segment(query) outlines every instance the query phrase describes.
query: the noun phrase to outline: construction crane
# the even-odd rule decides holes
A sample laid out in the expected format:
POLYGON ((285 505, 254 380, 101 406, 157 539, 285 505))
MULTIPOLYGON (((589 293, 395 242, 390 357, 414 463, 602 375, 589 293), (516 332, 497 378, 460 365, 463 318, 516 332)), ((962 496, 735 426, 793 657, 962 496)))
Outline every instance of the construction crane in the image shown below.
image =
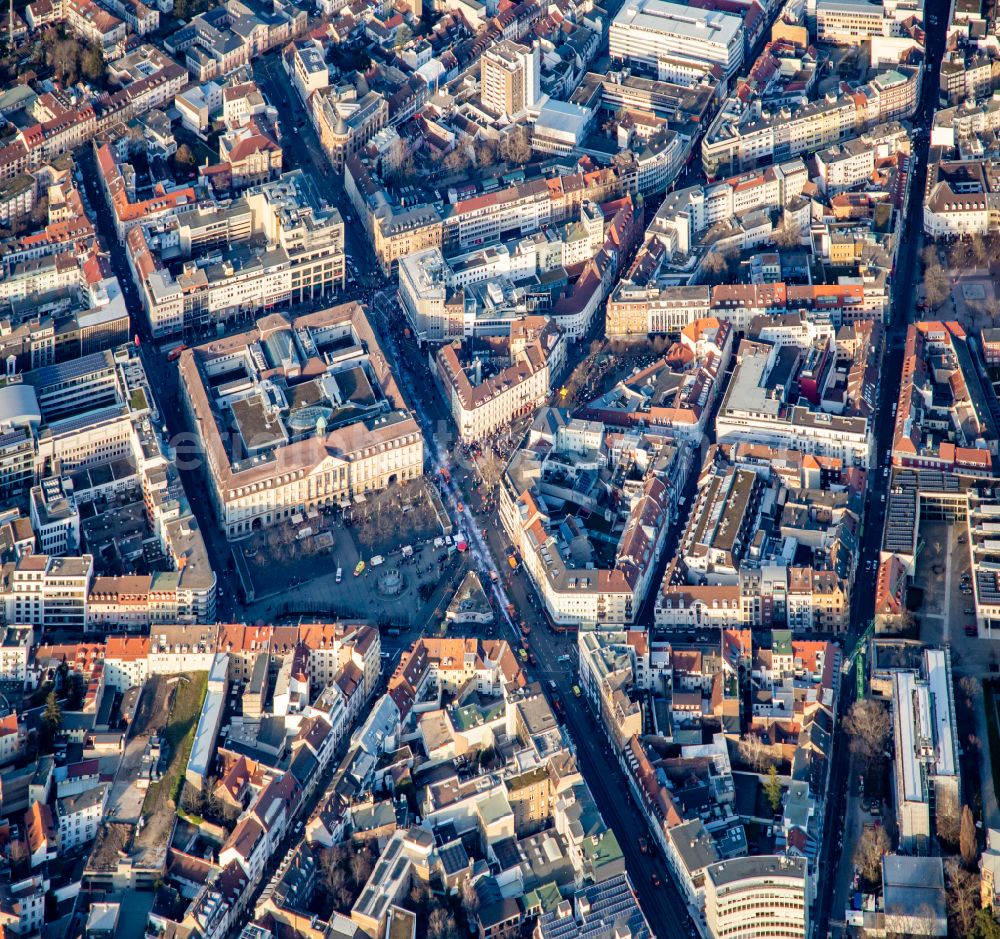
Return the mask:
POLYGON ((841 668, 841 676, 846 678, 852 667, 857 666, 856 675, 856 697, 860 701, 865 695, 866 664, 868 643, 874 634, 875 630, 875 620, 871 619, 859 637, 852 651, 844 658, 841 668))

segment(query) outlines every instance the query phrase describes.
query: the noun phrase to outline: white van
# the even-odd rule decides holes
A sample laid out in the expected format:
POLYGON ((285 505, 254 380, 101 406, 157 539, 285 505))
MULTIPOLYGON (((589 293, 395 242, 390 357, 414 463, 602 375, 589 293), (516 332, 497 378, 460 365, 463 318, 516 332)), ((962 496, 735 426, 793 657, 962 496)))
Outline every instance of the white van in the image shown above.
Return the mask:
POLYGON ((342 567, 338 566, 336 570, 336 577, 335 579, 337 584, 341 583, 342 579, 342 567))
POLYGON ((371 567, 376 567, 382 565, 384 562, 384 557, 380 555, 374 555, 369 562, 371 567))

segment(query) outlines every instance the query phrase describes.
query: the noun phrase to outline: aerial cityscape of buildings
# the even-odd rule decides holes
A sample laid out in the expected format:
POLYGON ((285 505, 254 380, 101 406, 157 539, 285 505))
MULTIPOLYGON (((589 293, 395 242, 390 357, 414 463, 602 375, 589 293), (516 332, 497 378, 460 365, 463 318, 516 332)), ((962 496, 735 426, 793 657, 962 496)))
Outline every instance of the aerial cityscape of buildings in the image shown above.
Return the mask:
POLYGON ((0 936, 22 939, 840 939, 1000 937, 1000 405, 1000 5, 994 0, 435 0, 12 0, 0 23, 0 936))

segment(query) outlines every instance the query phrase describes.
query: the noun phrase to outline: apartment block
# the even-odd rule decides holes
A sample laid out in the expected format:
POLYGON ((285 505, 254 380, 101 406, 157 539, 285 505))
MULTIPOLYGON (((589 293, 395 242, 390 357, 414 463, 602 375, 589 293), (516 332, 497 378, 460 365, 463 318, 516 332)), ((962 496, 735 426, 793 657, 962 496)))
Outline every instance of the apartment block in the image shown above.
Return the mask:
POLYGON ((985 387, 965 329, 956 322, 924 321, 907 327, 903 369, 894 425, 892 456, 894 466, 915 469, 935 469, 967 475, 990 476, 998 445, 998 432, 991 407, 992 391, 985 387), (955 390, 949 400, 936 400, 933 394, 945 381, 955 390))
POLYGON ((907 119, 917 108, 921 83, 921 69, 901 65, 896 68, 880 73, 867 84, 838 95, 832 92, 821 98, 783 106, 775 110, 762 110, 759 102, 745 103, 737 96, 731 96, 719 110, 702 140, 702 156, 708 176, 745 170, 763 161, 778 162, 834 145, 885 122, 907 119))
POLYGON ((657 599, 655 622, 666 627, 728 626, 743 623, 762 628, 787 627, 805 630, 841 631, 847 627, 856 560, 855 531, 861 516, 862 475, 841 460, 787 451, 787 461, 766 444, 738 444, 710 450, 700 474, 698 487, 676 557, 668 563, 657 599), (786 538, 796 539, 802 550, 793 563, 782 553, 786 538))
POLYGON ((474 442, 489 436, 506 427, 517 417, 531 413, 548 399, 564 372, 566 357, 566 341, 558 325, 541 317, 527 317, 512 322, 505 350, 499 343, 491 343, 491 361, 496 362, 498 353, 506 353, 506 364, 492 375, 483 375, 483 361, 474 357, 465 365, 463 347, 457 343, 445 346, 435 355, 435 374, 463 441, 474 442))
POLYGON ((549 408, 539 412, 521 449, 514 452, 501 485, 500 518, 554 622, 567 626, 633 623, 644 599, 664 543, 667 524, 676 511, 676 501, 687 473, 690 456, 685 446, 636 433, 608 441, 603 423, 569 418, 564 412, 549 408), (623 487, 628 496, 614 517, 613 530, 618 539, 612 562, 595 563, 578 509, 604 512, 601 478, 613 488, 623 487), (557 513, 550 510, 546 494, 560 492, 562 507, 557 513))
POLYGON ((662 358, 618 383, 605 394, 585 404, 579 416, 624 428, 632 427, 698 442, 702 439, 731 358, 734 331, 727 321, 706 317, 685 325, 680 331, 679 341, 671 345, 662 358))
MULTIPOLYGON (((716 426, 719 443, 743 441, 768 444, 781 448, 798 449, 816 456, 836 458, 866 469, 871 461, 870 405, 866 400, 848 400, 827 383, 841 381, 836 364, 838 357, 831 337, 807 348, 744 340, 736 353, 737 365, 718 414, 716 426), (802 394, 807 384, 816 390, 802 394)), ((860 350, 863 355, 869 355, 868 350, 860 350)))
POLYGON ((346 275, 343 224, 339 211, 322 203, 300 169, 248 190, 238 199, 225 205, 193 206, 132 229, 125 238, 128 256, 154 335, 163 336, 247 317, 250 312, 331 295, 343 286, 346 275), (181 271, 175 275, 165 264, 179 256, 183 259, 181 271))
POLYGON ((982 160, 960 161, 931 162, 928 168, 927 186, 925 196, 923 225, 925 234, 932 238, 950 238, 983 235, 1000 230, 1000 180, 994 163, 982 160))

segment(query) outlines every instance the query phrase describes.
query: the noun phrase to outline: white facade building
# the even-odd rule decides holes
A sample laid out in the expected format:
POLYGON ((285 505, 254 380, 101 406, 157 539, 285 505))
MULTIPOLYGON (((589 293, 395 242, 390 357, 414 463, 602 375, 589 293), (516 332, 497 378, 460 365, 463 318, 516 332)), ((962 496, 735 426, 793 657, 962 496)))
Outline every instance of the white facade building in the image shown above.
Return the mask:
POLYGON ((68 852, 75 848, 93 841, 101 821, 110 786, 106 782, 77 794, 58 799, 59 843, 61 852, 68 852))
POLYGON ((11 568, 9 580, 3 586, 2 593, 8 622, 46 627, 83 630, 86 622, 87 597, 93 573, 93 557, 89 554, 79 557, 55 558, 44 555, 31 555, 20 558, 11 568))
POLYGON ((741 18, 720 12, 696 9, 664 0, 628 0, 612 22, 609 35, 609 52, 612 59, 655 75, 660 73, 659 61, 663 58, 679 58, 709 65, 720 65, 728 76, 732 76, 742 64, 744 52, 744 32, 741 18))
POLYGON ((705 916, 709 936, 716 937, 772 936, 787 939, 806 939, 810 934, 810 912, 811 884, 807 858, 779 856, 752 856, 717 862, 706 869, 705 884, 705 916))
POLYGON ((876 4, 863 0, 819 0, 816 4, 816 21, 817 39, 822 42, 847 45, 857 45, 874 37, 891 35, 892 20, 887 18, 882 4, 876 4))
POLYGON ((961 802, 951 665, 947 649, 925 649, 923 660, 923 677, 912 671, 902 671, 893 675, 894 775, 893 779, 900 850, 915 853, 925 851, 931 837, 931 798, 941 807, 950 802, 956 809, 961 802))
POLYGON ((40 553, 58 556, 75 553, 80 543, 80 517, 72 493, 72 488, 69 479, 54 478, 44 479, 39 486, 32 487, 29 500, 31 521, 36 534, 40 553))

